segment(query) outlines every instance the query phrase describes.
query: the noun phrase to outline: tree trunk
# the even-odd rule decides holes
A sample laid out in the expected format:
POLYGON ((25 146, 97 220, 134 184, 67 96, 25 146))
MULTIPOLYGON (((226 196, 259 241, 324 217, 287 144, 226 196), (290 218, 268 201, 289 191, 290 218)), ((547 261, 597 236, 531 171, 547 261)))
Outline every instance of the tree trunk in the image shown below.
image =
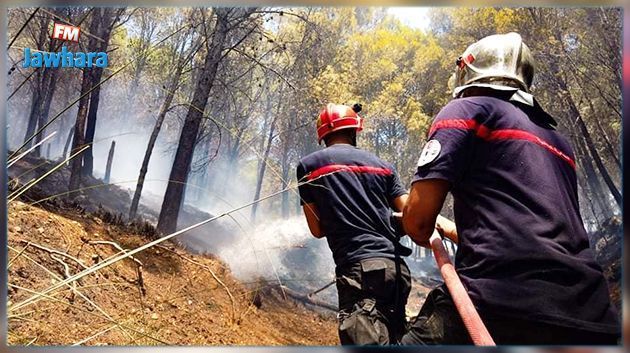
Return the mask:
MULTIPOLYGON (((97 86, 90 94, 90 100, 89 109, 87 117, 87 125, 85 135, 85 143, 92 144, 94 140, 100 94, 100 86, 97 86)), ((106 52, 108 47, 109 42, 114 23, 115 23, 114 14, 115 9, 105 7, 100 23, 99 37, 103 39, 98 45, 97 52, 106 52)), ((83 155, 83 175, 89 176, 93 175, 93 148, 89 148, 83 155)), ((95 85, 100 82, 103 74, 103 68, 95 67, 92 72, 92 83, 95 85)))
POLYGON ((184 186, 191 164, 195 145, 198 135, 204 109, 206 105, 214 82, 228 30, 228 15, 231 9, 227 8, 217 8, 215 12, 216 18, 216 25, 212 37, 212 41, 204 63, 204 68, 197 83, 194 95, 183 126, 165 194, 160 213, 157 228, 158 233, 166 234, 174 232, 177 227, 177 221, 184 192, 184 186))
POLYGON ((110 183, 111 169, 112 166, 116 143, 114 142, 116 141, 112 141, 108 155, 105 172, 104 181, 105 185, 110 183))
MULTIPOLYGON (((272 121, 267 139, 267 144, 263 155, 260 164, 257 176, 257 182, 256 186, 255 193, 253 200, 256 200, 260 198, 264 176, 267 164, 268 156, 269 156, 273 140, 273 136, 275 129, 275 117, 272 121)), ((251 217, 251 222, 254 223, 255 222, 258 203, 252 204, 251 217)))
MULTIPOLYGON (((599 133, 595 135, 598 136, 603 140, 603 143, 608 153, 613 159, 619 168, 622 168, 621 163, 618 157, 618 152, 613 146, 609 138, 607 133, 601 125, 601 119, 595 119, 595 124, 597 127, 599 133)), ((588 103, 590 110, 594 115, 595 112, 595 108, 590 98, 585 96, 585 101, 588 103)))
MULTIPOLYGON (((92 144, 94 140, 98 107, 100 98, 100 86, 97 86, 90 94, 89 107, 87 116, 85 138, 85 144, 92 144)), ((93 147, 83 153, 83 162, 82 173, 86 176, 91 176, 93 173, 93 147)), ((92 74, 92 80, 93 84, 97 84, 101 79, 103 70, 100 68, 95 68, 92 74)))
MULTIPOLYGON (((34 80, 34 84, 31 101, 31 108, 28 120, 27 127, 25 134, 24 141, 28 140, 36 131, 38 121, 41 109, 44 90, 45 86, 42 85, 46 74, 50 75, 52 69, 36 68, 36 74, 34 80)), ((41 31, 37 40, 37 49, 41 50, 45 50, 44 45, 48 36, 48 27, 46 18, 42 17, 40 24, 41 31)), ((32 141, 23 147, 28 148, 34 142, 32 141)))
MULTIPOLYGON (((564 93, 571 117, 577 124, 579 131, 583 137, 590 155, 602 178, 619 207, 621 207, 622 199, 621 193, 614 183, 610 174, 604 164, 599 153, 596 148, 595 144, 578 108, 573 98, 566 81, 559 73, 564 72, 559 69, 560 65, 557 59, 550 61, 550 67, 552 71, 557 74, 552 75, 559 89, 564 93)), ((559 43, 563 43, 562 35, 557 26, 554 34, 559 43)), ((566 49, 562 48, 564 52, 566 49)))
POLYGON ((65 143, 63 152, 62 157, 62 159, 65 159, 68 155, 68 150, 70 145, 72 141, 73 135, 75 128, 75 126, 72 126, 68 133, 68 135, 65 143))
MULTIPOLYGON (((87 93, 92 87, 93 83, 90 69, 86 67, 83 71, 80 96, 82 97, 79 101, 78 111, 75 124, 73 141, 72 146, 72 153, 83 147, 85 143, 85 134, 86 120, 88 111, 89 97, 87 93)), ((76 156, 71 162, 71 172, 69 184, 69 191, 77 190, 80 186, 82 177, 82 164, 83 158, 76 156)), ((99 33, 98 30, 103 9, 102 8, 93 10, 92 21, 90 27, 90 33, 99 33)), ((87 51, 94 51, 97 47, 96 39, 90 36, 88 43, 87 51)))
MULTIPOLYGON (((595 146, 595 144, 578 109, 570 95, 570 93, 566 87, 566 85, 562 88, 567 92, 569 108, 586 143, 586 145, 595 164, 604 182, 613 196, 617 204, 621 207, 622 201, 622 197, 620 191, 615 185, 609 173, 602 160, 600 155, 595 146)), ((562 81, 563 85, 564 81, 562 81)))
POLYGON ((133 220, 136 216, 137 211, 139 204, 146 175, 148 171, 148 167, 155 144, 167 113, 171 106, 183 69, 183 63, 180 63, 177 68, 168 87, 167 94, 159 113, 152 132, 150 136, 141 167, 136 187, 129 212, 129 220, 133 220))
MULTIPOLYGON (((38 114, 38 127, 42 127, 48 122, 48 118, 53 97, 56 89, 57 79, 57 75, 60 70, 54 69, 47 69, 44 73, 43 83, 43 87, 46 87, 42 100, 40 110, 38 114)), ((40 143, 46 133, 43 131, 36 136, 35 143, 40 143)), ((40 156, 40 145, 35 150, 35 155, 40 156)))
MULTIPOLYGON (((44 70, 42 77, 41 86, 44 90, 41 94, 40 107, 39 105, 37 113, 38 127, 41 128, 48 122, 49 113, 57 83, 57 78, 59 70, 55 68, 48 68, 44 70)), ((52 52, 56 51, 58 45, 57 45, 50 39, 48 46, 48 51, 52 52)), ((39 143, 44 137, 46 131, 42 131, 35 137, 35 143, 39 143)), ((35 150, 35 155, 39 156, 41 155, 40 150, 41 146, 38 146, 35 150)), ((62 11, 58 7, 52 12, 60 15, 62 11)))
POLYGON ((575 151, 579 161, 579 165, 582 173, 582 178, 586 183, 586 185, 595 197, 595 201, 599 206, 600 211, 606 214, 611 213, 609 199, 605 189, 601 183, 600 179, 598 178, 596 170, 588 153, 585 148, 583 140, 578 137, 575 142, 575 151))
MULTIPOLYGON (((41 97, 41 89, 38 88, 39 85, 36 82, 33 92, 31 100, 31 108, 27 124, 27 127, 24 138, 24 141, 28 140, 35 132, 37 125, 37 117, 38 113, 37 112, 40 105, 41 97)), ((26 149, 31 146, 32 141, 25 146, 26 149)))
MULTIPOLYGON (((77 116, 75 124, 71 154, 83 147, 85 143, 85 138, 84 134, 89 100, 89 96, 86 95, 79 100, 79 104, 77 116)), ((71 172, 69 186, 69 192, 79 188, 81 183, 82 165, 82 160, 81 156, 77 156, 72 160, 70 161, 71 167, 71 172)), ((81 90, 82 97, 91 87, 91 80, 87 67, 83 71, 81 90)))

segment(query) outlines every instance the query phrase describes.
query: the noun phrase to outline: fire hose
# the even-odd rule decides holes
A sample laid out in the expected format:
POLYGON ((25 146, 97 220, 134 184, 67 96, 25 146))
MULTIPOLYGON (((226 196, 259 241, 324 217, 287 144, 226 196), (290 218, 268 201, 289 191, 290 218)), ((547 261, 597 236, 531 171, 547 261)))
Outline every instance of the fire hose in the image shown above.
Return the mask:
POLYGON ((456 272, 454 267, 442 242, 442 238, 436 230, 429 240, 439 269, 446 285, 453 299, 456 308, 473 342, 477 346, 495 346, 495 343, 478 313, 461 281, 456 272))

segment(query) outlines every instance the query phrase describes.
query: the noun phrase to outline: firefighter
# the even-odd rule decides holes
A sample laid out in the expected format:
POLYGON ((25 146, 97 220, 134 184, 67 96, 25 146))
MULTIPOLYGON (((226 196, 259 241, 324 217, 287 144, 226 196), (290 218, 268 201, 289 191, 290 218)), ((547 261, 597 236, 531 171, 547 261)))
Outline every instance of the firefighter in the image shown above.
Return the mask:
POLYGON ((317 121, 318 140, 325 143, 326 147, 301 159, 297 167, 297 178, 300 183, 299 192, 304 213, 311 233, 317 238, 325 237, 331 250, 336 267, 336 284, 339 301, 339 334, 341 345, 380 345, 398 342, 406 328, 405 307, 410 289, 410 271, 401 256, 407 256, 412 252, 398 243, 398 236, 392 225, 392 213, 403 209, 408 192, 402 185, 394 168, 371 153, 356 147, 356 135, 363 127, 363 119, 358 113, 362 107, 356 103, 353 107, 329 103, 321 112, 317 121))
MULTIPOLYGON (((606 281, 591 249, 579 210, 575 158, 569 143, 556 129, 556 121, 542 110, 530 92, 534 71, 534 61, 531 53, 517 32, 486 37, 468 47, 456 63, 454 99, 438 113, 431 126, 427 142, 419 158, 408 201, 403 211, 403 227, 416 243, 425 245, 433 231, 436 218, 449 191, 453 195, 456 231, 445 235, 459 242, 454 265, 472 301, 497 344, 616 344, 620 331, 616 312, 612 306, 606 281)), ((470 344, 471 340, 447 290, 442 286, 432 291, 402 340, 402 344, 470 344)))

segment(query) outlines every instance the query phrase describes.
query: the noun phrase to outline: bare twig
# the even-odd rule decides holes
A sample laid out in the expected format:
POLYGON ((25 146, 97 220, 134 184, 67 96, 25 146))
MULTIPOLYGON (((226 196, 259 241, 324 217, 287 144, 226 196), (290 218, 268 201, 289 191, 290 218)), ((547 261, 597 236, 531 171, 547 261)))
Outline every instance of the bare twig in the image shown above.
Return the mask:
POLYGON ((43 175, 35 180, 25 185, 20 189, 19 189, 10 195, 9 194, 9 198, 8 203, 13 201, 42 180, 54 172, 58 169, 65 165, 66 162, 72 159, 90 147, 91 146, 85 146, 76 152, 43 175))
POLYGON ((7 269, 9 269, 15 260, 17 260, 26 250, 30 244, 28 244, 18 252, 18 254, 11 259, 10 260, 7 265, 7 269))
MULTIPOLYGON (((108 314, 100 307, 90 299, 81 292, 77 290, 75 286, 68 285, 69 289, 73 291, 77 295, 79 296, 92 306, 98 311, 106 318, 113 321, 113 318, 108 314)), ((63 279, 57 275, 41 264, 33 259, 26 255, 22 255, 27 259, 37 266, 41 268, 51 276, 55 279, 60 281, 63 279)), ((125 329, 121 327, 121 331, 127 335, 128 337, 133 338, 125 329)), ((17 252, 16 249, 9 245, 7 249, 17 252)), ((21 253, 27 248, 25 247, 19 252, 21 253)))
POLYGON ((286 293, 293 298, 306 303, 324 308, 328 309, 332 311, 337 311, 339 308, 331 304, 312 297, 311 296, 302 294, 287 287, 284 287, 286 293))
POLYGON ((31 246, 50 253, 53 254, 59 255, 70 259, 76 262, 77 263, 84 269, 89 268, 84 264, 77 258, 73 256, 63 252, 53 249, 48 248, 41 245, 36 244, 26 240, 20 239, 18 241, 25 244, 25 248, 29 246, 31 246))
POLYGON ((336 280, 333 280, 324 286, 312 292, 307 295, 309 298, 319 293, 336 283, 336 280))
POLYGON ((225 284, 214 272, 211 268, 206 265, 189 258, 181 254, 176 251, 163 246, 157 245, 159 247, 176 255, 184 260, 203 268, 208 271, 218 284, 225 290, 229 297, 231 302, 232 309, 231 318, 231 322, 234 323, 236 310, 236 305, 234 297, 231 292, 229 288, 225 284))
MULTIPOLYGON (((59 263, 64 267, 65 278, 69 278, 71 275, 69 267, 67 263, 60 258, 54 254, 50 254, 50 257, 59 263)), ((78 282, 74 282, 70 285, 72 285, 72 289, 70 302, 74 303, 74 295, 76 292, 76 283, 78 282)))
POLYGON ((111 326, 104 330, 98 332, 92 335, 73 344, 72 345, 72 346, 76 346, 81 345, 89 341, 106 333, 120 326, 117 325, 119 324, 114 324, 116 325, 111 326))
POLYGON ((28 346, 29 346, 36 342, 38 340, 39 336, 37 336, 34 338, 25 345, 28 346))
MULTIPOLYGON (((142 296, 146 295, 146 289, 144 285, 143 274, 143 265, 141 261, 132 256, 129 257, 136 263, 137 281, 140 291, 142 296)), ((123 248, 118 244, 114 242, 110 241, 90 241, 89 244, 104 244, 112 246, 118 250, 123 253, 127 253, 127 250, 123 248)))
POLYGON ((295 87, 280 73, 274 69, 264 64, 257 59, 237 48, 233 48, 234 51, 248 58, 265 70, 269 71, 273 73, 288 85, 291 89, 295 90, 295 87))

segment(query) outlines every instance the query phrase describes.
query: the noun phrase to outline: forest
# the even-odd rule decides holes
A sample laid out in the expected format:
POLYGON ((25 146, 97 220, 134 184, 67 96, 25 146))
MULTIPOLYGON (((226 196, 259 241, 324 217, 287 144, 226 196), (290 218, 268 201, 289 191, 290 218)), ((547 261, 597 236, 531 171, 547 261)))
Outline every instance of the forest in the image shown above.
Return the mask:
MULTIPOLYGON (((294 172, 300 158, 318 149, 314 120, 326 103, 362 104, 365 125, 357 144, 393 164, 408 187, 433 117, 452 97, 448 82, 456 67, 455 61, 468 45, 489 34, 519 32, 538 63, 531 93, 558 122, 558 129, 568 138, 576 154, 581 214, 593 244, 618 290, 621 234, 621 175, 622 9, 616 8, 435 8, 428 10, 427 23, 420 27, 407 24, 382 7, 200 8, 22 7, 8 10, 7 137, 8 143, 9 201, 41 206, 53 211, 60 203, 98 206, 97 197, 113 198, 110 217, 123 224, 147 222, 157 235, 169 235, 192 224, 195 211, 218 215, 240 207, 232 219, 247 232, 273 222, 285 222, 305 231, 294 172), (63 45, 70 51, 107 52, 109 66, 88 68, 23 68, 24 50, 58 53, 63 45), (82 27, 79 42, 63 42, 49 37, 52 21, 82 27)), ((235 272, 237 249, 222 252, 206 245, 207 241, 187 244, 198 251, 217 253, 235 272)), ((274 267, 275 277, 282 277, 284 270, 274 267)), ((452 217, 451 203, 442 213, 452 217)))
MULTIPOLYGON (((166 233, 175 230, 179 205, 184 202, 212 208, 222 198, 256 200, 263 192, 284 189, 294 177, 295 161, 319 147, 314 137, 314 119, 327 102, 345 103, 362 102, 367 123, 358 143, 394 164, 408 183, 431 119, 451 97, 447 83, 456 59, 466 46, 485 35, 518 31, 531 48, 538 64, 533 93, 558 121, 562 132, 570 138, 578 158, 583 217, 593 230, 618 213, 621 201, 620 182, 619 136, 621 125, 621 9, 535 9, 531 8, 433 9, 428 31, 407 27, 379 8, 213 9, 178 9, 156 8, 103 9, 71 8, 41 9, 26 23, 35 9, 22 8, 10 10, 9 39, 15 39, 9 52, 9 150, 24 150, 53 132, 55 136, 32 152, 52 159, 67 156, 86 145, 91 146, 73 161, 69 192, 80 188, 82 175, 104 176, 106 156, 112 141, 118 140, 111 180, 117 182, 136 178, 138 182, 122 184, 134 192, 133 203, 125 215, 134 218, 144 188, 165 195, 158 228, 166 233), (78 45, 89 51, 107 51, 111 65, 107 70, 21 70, 22 47, 54 52, 61 44, 47 37, 48 25, 52 18, 88 28, 78 45), (188 183, 202 187, 203 192, 187 187, 188 183), (22 34, 13 38, 25 23, 22 34)), ((287 217, 298 212, 297 194, 289 192, 263 205, 269 217, 287 217)), ((250 213, 255 220, 257 210, 255 206, 250 213)))

